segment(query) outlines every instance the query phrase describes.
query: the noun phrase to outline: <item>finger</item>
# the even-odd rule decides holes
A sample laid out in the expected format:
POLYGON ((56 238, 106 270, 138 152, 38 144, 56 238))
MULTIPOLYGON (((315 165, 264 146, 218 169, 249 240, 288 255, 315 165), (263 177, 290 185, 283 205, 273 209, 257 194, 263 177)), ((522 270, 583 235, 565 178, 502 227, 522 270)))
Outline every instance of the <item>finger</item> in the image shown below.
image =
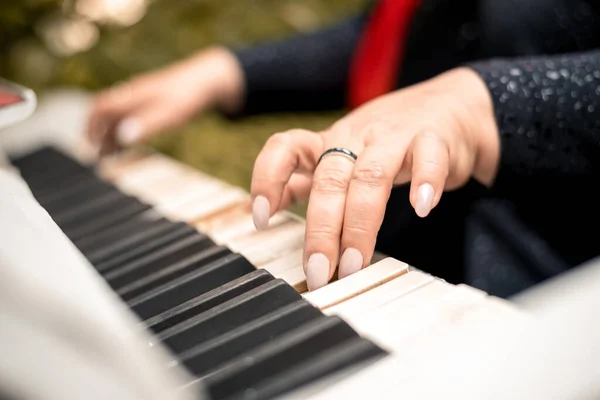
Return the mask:
MULTIPOLYGON (((305 271, 309 290, 314 290, 327 284, 333 275, 338 264, 345 205, 347 192, 354 166, 354 162, 343 156, 332 154, 323 159, 316 169, 313 178, 313 184, 309 199, 306 220, 305 259, 305 271)), ((362 143, 351 143, 347 146, 332 145, 328 144, 324 149, 336 147, 344 147, 358 154, 362 149, 362 143)))
POLYGON ((283 195, 278 210, 284 210, 308 198, 309 196, 312 184, 312 175, 306 174, 294 173, 289 180, 287 185, 285 186, 283 195))
POLYGON ((445 140, 441 137, 435 134, 429 133, 423 133, 416 136, 411 144, 412 170, 412 174, 410 194, 410 200, 418 216, 425 218, 438 203, 442 195, 449 172, 449 163, 450 159, 449 148, 445 140))
POLYGON ((320 136, 314 132, 303 130, 293 130, 271 136, 256 159, 252 175, 251 190, 253 201, 253 217, 256 228, 260 230, 267 228, 269 219, 276 210, 280 209, 285 189, 293 173, 312 173, 316 165, 318 155, 322 148, 322 141, 320 136))
POLYGON ((116 87, 108 89, 99 93, 96 97, 93 104, 91 113, 88 119, 88 137, 91 142, 99 146, 102 141, 111 130, 116 122, 121 119, 141 104, 143 96, 139 95, 140 90, 135 90, 135 87, 140 86, 127 83, 116 87))
POLYGON ((133 111, 117 124, 115 128, 115 137, 117 142, 122 146, 131 146, 146 141, 168 129, 178 126, 184 123, 188 114, 186 110, 175 110, 169 107, 165 107, 165 102, 160 102, 156 102, 147 104, 133 111))
POLYGON ((342 254, 339 267, 338 276, 341 279, 358 271, 369 264, 374 252, 378 232, 384 219, 387 202, 391 194, 395 176, 401 168, 406 150, 406 146, 397 145, 393 146, 383 143, 377 143, 365 148, 358 159, 355 165, 346 200, 341 246, 342 254))

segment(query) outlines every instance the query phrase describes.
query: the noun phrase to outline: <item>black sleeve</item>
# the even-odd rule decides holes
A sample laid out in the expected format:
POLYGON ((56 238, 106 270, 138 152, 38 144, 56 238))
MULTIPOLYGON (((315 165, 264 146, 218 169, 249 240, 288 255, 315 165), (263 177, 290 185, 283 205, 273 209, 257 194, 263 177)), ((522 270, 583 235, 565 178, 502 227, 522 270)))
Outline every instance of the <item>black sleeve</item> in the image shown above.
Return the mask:
POLYGON ((245 74, 246 93, 243 108, 237 115, 245 115, 263 112, 290 111, 316 111, 342 108, 345 104, 345 95, 351 57, 356 43, 361 32, 364 16, 357 16, 325 29, 263 44, 248 49, 235 52, 245 74))
POLYGON ((551 187, 557 195, 576 195, 567 191, 579 188, 594 186, 600 176, 600 50, 551 56, 513 59, 499 59, 471 64, 484 80, 492 96, 500 136, 501 156, 499 168, 493 189, 498 193, 515 198, 533 196, 538 189, 546 191, 551 187))

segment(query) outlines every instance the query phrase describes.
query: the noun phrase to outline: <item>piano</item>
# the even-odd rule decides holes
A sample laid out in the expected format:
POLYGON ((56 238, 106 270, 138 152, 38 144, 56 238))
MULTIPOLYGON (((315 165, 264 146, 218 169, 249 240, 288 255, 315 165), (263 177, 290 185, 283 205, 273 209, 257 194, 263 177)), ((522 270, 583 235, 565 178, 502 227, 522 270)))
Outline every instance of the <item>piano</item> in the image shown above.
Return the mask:
POLYGON ((286 211, 275 215, 267 232, 254 231, 248 193, 149 149, 135 149, 97 161, 81 140, 87 97, 63 93, 47 101, 31 119, 0 134, 0 145, 10 161, 0 168, 0 264, 2 268, 0 306, 0 398, 54 399, 270 399, 407 398, 414 399, 453 398, 583 398, 598 389, 598 365, 600 327, 589 318, 599 304, 596 293, 600 267, 593 263, 570 276, 535 289, 510 302, 464 285, 453 285, 395 259, 378 254, 365 270, 308 293, 301 261, 305 221, 286 211))

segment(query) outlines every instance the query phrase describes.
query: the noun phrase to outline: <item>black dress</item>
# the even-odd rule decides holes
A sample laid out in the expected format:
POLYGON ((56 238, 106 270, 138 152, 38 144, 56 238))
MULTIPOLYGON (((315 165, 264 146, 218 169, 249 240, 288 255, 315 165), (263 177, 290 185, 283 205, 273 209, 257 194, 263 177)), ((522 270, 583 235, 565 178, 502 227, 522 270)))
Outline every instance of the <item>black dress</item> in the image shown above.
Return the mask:
MULTIPOLYGON (((594 229, 600 225, 599 195, 594 187, 600 175, 600 0, 425 0, 418 11, 407 39, 407 48, 397 82, 399 88, 427 79, 462 64, 473 68, 485 81, 494 101, 502 151, 500 169, 493 187, 489 191, 473 181, 460 190, 445 193, 438 207, 425 219, 417 218, 408 201, 408 186, 394 189, 378 239, 377 250, 455 283, 464 282, 504 298, 599 255, 600 247, 594 229)), ((350 60, 367 15, 360 15, 323 30, 264 44, 236 52, 245 73, 247 90, 245 106, 240 115, 264 112, 338 109, 344 107, 350 60)))

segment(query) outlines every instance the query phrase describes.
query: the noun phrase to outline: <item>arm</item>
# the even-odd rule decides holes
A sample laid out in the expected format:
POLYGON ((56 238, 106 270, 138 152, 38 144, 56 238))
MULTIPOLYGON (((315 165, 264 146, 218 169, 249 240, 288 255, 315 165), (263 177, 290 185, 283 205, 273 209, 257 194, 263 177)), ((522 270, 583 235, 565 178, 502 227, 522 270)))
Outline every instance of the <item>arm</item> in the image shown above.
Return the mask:
POLYGON ((511 60, 500 59, 477 63, 471 66, 483 78, 491 96, 499 133, 500 149, 496 175, 493 185, 495 191, 509 197, 523 197, 528 193, 533 196, 537 188, 556 188, 557 192, 569 186, 587 182, 586 186, 593 185, 593 178, 600 168, 600 49, 588 52, 568 54, 548 57, 536 57, 511 60))
POLYGON ((326 29, 267 43, 235 53, 244 72, 245 84, 245 95, 243 101, 243 107, 238 114, 250 114, 268 111, 301 111, 334 109, 344 107, 347 77, 352 53, 361 31, 364 17, 357 16, 326 29))

